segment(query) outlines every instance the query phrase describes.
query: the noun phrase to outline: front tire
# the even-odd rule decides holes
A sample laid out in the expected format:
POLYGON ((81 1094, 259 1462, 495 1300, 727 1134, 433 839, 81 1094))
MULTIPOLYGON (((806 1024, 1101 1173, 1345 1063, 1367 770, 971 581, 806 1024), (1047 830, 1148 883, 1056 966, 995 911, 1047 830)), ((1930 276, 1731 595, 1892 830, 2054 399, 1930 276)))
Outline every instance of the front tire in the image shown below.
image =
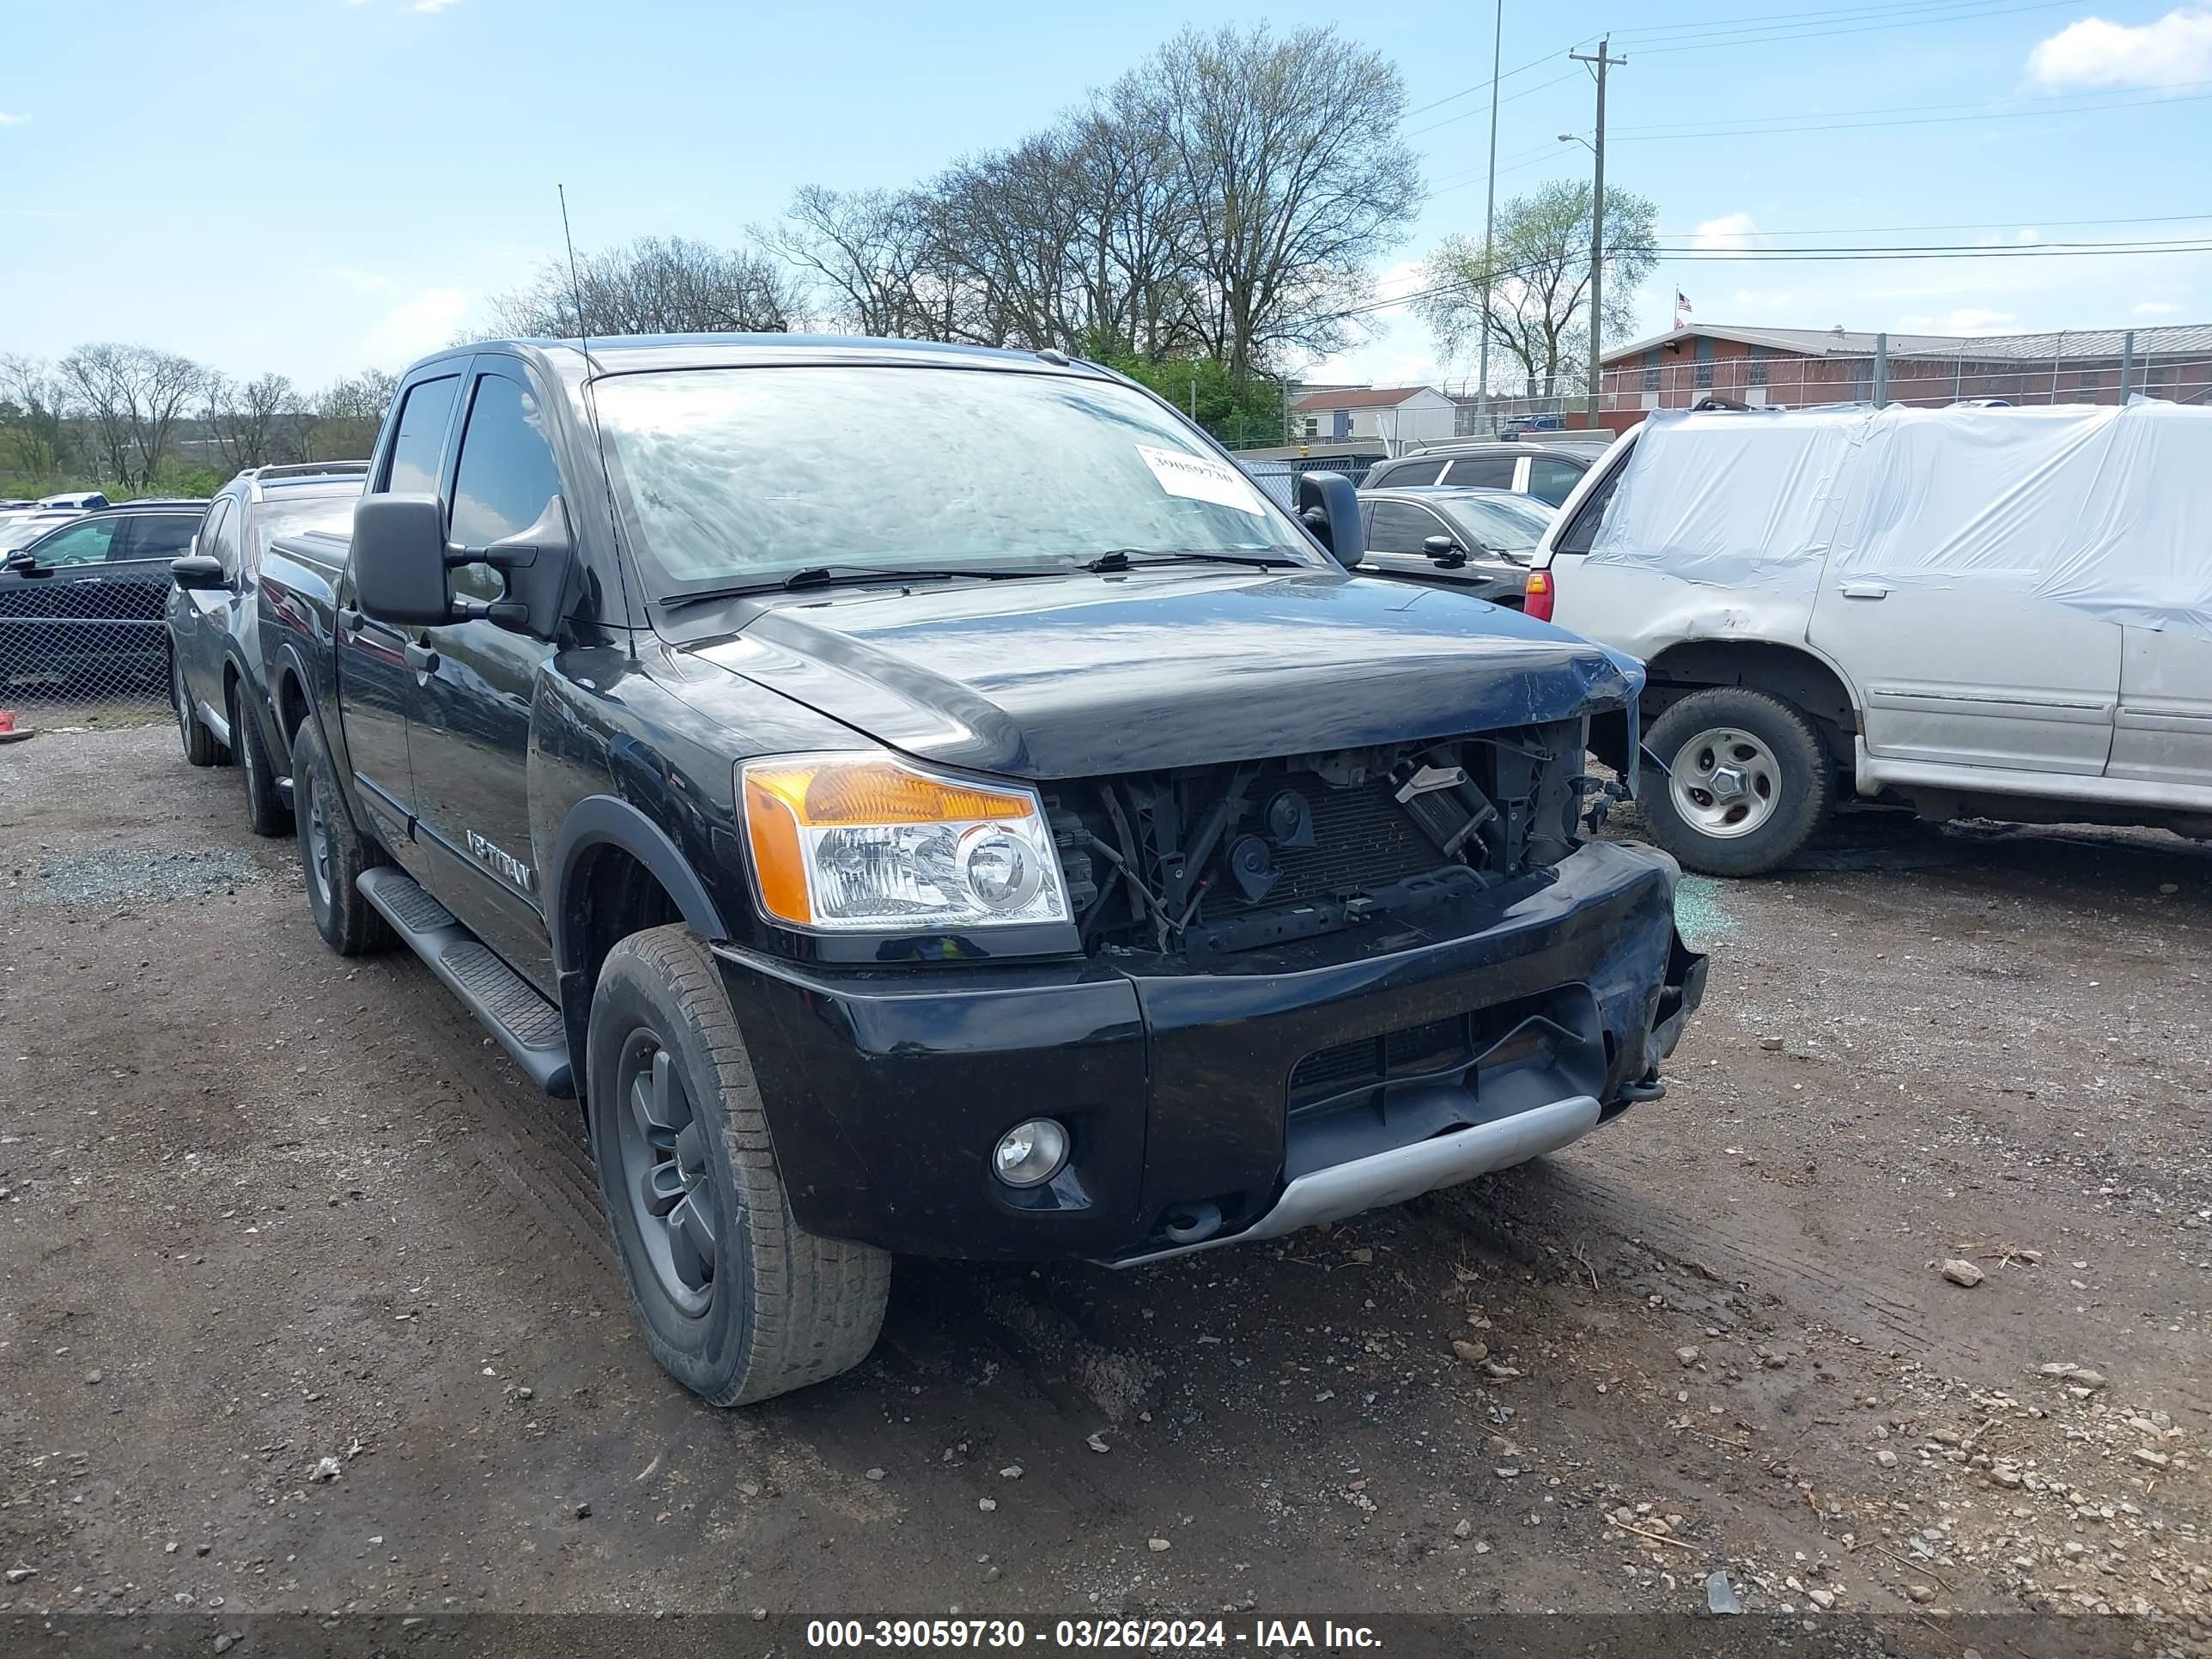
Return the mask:
POLYGON ((334 769, 311 717, 303 721, 294 740, 295 817, 311 915, 319 933, 333 951, 344 957, 365 954, 392 941, 389 926, 359 890, 356 884, 362 872, 386 862, 380 848, 356 832, 339 794, 334 769))
POLYGON ((1650 727, 1644 745, 1669 769, 1664 776, 1646 764, 1638 798, 1653 838, 1686 868, 1711 875, 1740 877, 1771 872, 1793 857, 1822 823, 1832 805, 1835 769, 1809 720, 1792 704, 1764 691, 1723 686, 1697 692, 1674 703, 1650 727))
POLYGON ((712 1405, 751 1404, 836 1376, 860 1362, 875 1343, 888 1297, 890 1259, 879 1249, 807 1234, 793 1219, 769 1139, 757 1083, 710 952, 686 927, 674 924, 629 935, 612 947, 599 973, 591 1011, 586 1060, 589 1133, 611 1231, 650 1351, 669 1374, 712 1405))
POLYGON ((240 682, 232 685, 228 711, 234 740, 233 748, 243 774, 250 828, 258 836, 275 838, 293 830, 293 814, 276 788, 273 770, 258 714, 249 705, 252 695, 240 682))
POLYGON ((170 691, 173 711, 178 720, 185 757, 191 766, 207 769, 218 763, 221 750, 214 738, 193 712, 185 683, 182 665, 172 653, 170 668, 170 691))

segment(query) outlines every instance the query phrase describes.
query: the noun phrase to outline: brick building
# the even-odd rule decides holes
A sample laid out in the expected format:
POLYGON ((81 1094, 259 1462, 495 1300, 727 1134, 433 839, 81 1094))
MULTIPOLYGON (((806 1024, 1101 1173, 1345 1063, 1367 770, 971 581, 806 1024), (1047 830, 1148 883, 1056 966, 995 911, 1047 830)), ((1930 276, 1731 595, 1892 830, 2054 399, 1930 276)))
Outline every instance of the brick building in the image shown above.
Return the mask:
MULTIPOLYGON (((1887 335, 1887 394, 1890 401, 1932 405, 1982 398, 2021 404, 2119 401, 2124 376, 2127 391, 2179 402, 2212 401, 2212 325, 1984 337, 1955 337, 1896 333, 1887 335)), ((1865 331, 1694 325, 1620 347, 1605 355, 1602 407, 1610 425, 1656 408, 1686 408, 1711 396, 1757 406, 1796 407, 1873 399, 1876 393, 1880 336, 1865 331)))

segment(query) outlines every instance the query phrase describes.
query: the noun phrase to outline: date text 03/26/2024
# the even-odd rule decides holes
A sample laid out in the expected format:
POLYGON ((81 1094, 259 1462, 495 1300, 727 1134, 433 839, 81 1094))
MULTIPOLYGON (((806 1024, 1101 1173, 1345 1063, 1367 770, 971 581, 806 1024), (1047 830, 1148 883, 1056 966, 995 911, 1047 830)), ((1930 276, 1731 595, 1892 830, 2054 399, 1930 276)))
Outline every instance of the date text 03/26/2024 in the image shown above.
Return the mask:
POLYGON ((1060 1620, 1031 1627, 1020 1620, 948 1619, 811 1620, 806 1626, 806 1644, 812 1649, 1018 1649, 1034 1643, 1040 1647, 1161 1651, 1241 1647, 1258 1652, 1313 1650, 1380 1650, 1382 1642, 1370 1626, 1300 1620, 1257 1620, 1243 1627, 1219 1620, 1060 1620))

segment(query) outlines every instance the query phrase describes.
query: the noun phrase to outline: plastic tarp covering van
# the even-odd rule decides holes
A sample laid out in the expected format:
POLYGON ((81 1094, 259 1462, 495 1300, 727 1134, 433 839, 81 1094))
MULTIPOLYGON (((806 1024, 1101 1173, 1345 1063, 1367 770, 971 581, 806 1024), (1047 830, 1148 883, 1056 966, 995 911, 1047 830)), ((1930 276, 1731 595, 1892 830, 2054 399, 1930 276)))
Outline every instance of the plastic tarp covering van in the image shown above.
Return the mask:
POLYGON ((1832 574, 1908 586, 1984 587, 2046 599, 2114 622, 2151 629, 2183 628, 2212 639, 2212 410, 2136 398, 2125 406, 1848 410, 1762 416, 1737 413, 1656 414, 1645 426, 1594 544, 1589 559, 1656 569, 1692 582, 1767 591, 1810 589, 1827 561, 1832 574))

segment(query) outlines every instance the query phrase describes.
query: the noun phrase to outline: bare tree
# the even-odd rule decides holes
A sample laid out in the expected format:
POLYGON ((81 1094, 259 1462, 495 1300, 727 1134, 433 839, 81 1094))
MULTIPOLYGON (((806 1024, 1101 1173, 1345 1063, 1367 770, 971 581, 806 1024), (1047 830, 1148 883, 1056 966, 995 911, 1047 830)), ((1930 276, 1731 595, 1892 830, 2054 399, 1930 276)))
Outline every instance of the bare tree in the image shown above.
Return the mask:
POLYGON ((150 487, 169 449, 175 428, 204 381, 205 370, 185 356, 143 346, 103 343, 81 347, 61 361, 60 372, 93 431, 106 477, 130 489, 150 487))
POLYGON ((291 419, 299 400, 292 382, 283 374, 266 374, 241 384, 218 372, 210 372, 206 380, 203 418, 224 467, 233 472, 289 459, 291 419))
POLYGON ((0 355, 0 453, 13 470, 37 477, 47 477, 62 471, 68 448, 68 386, 59 374, 44 360, 17 355, 0 355))
POLYGON ((680 237, 645 237, 628 245, 579 257, 574 279, 566 261, 548 261, 531 284, 494 301, 495 318, 504 331, 518 335, 572 337, 578 334, 577 289, 581 288, 583 331, 598 336, 726 331, 780 332, 790 331, 799 309, 796 282, 780 263, 751 248, 723 248, 680 237))
POLYGON ((1395 135, 1405 105, 1402 79, 1388 58, 1340 38, 1332 27, 1310 27, 1278 39, 1264 24, 1248 29, 1186 30, 1131 76, 1124 94, 1169 141, 1192 207, 1193 258, 1207 290, 1195 321, 1210 350, 1227 362, 1240 385, 1260 362, 1291 351, 1328 353, 1350 336, 1344 313, 1369 290, 1370 264, 1406 234, 1424 198, 1416 156, 1395 135))
POLYGON ((343 378, 319 393, 313 402, 313 424, 307 434, 305 459, 358 459, 368 457, 384 417, 397 391, 397 377, 381 369, 368 369, 357 376, 343 378))
POLYGON ((851 332, 886 337, 951 338, 957 307, 954 276, 945 264, 937 205, 925 192, 874 190, 846 193, 813 185, 800 188, 779 226, 754 233, 766 246, 825 290, 833 322, 851 332))
MULTIPOLYGON (((1452 235, 1439 244, 1425 267, 1422 296, 1413 303, 1444 357, 1464 359, 1479 351, 1486 300, 1492 346, 1526 376, 1531 395, 1553 396, 1563 372, 1571 374, 1588 359, 1592 190, 1587 182, 1554 181, 1502 206, 1487 258, 1480 239, 1452 235)), ((1617 338, 1633 326, 1635 292, 1656 265, 1656 208, 1650 200, 1629 191, 1608 190, 1606 206, 1605 337, 1617 338)))

